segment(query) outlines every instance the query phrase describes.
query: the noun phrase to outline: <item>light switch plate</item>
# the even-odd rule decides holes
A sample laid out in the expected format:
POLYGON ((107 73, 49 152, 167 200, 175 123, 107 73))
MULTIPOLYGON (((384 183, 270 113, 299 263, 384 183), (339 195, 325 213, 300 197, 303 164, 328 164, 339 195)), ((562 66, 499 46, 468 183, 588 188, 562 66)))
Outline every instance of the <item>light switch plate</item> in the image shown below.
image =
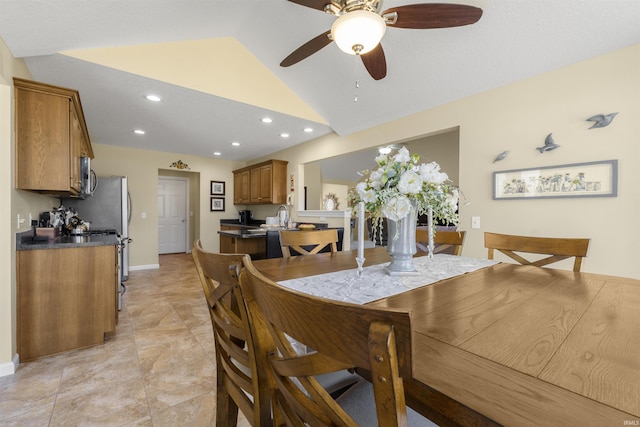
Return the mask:
POLYGON ((478 216, 473 216, 471 219, 471 227, 474 229, 479 229, 480 227, 480 217, 478 216))

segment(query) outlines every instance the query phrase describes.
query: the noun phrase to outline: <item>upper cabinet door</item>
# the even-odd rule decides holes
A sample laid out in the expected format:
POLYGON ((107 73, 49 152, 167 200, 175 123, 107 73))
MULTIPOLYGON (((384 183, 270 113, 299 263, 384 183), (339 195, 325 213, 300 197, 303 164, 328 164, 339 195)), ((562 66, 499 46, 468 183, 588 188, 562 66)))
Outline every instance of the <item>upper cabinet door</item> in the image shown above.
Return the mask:
POLYGON ((16 88, 15 93, 16 151, 16 188, 27 190, 46 190, 69 191, 70 187, 70 148, 69 143, 70 129, 69 110, 69 98, 16 88))
POLYGON ((15 116, 16 141, 15 176, 16 188, 60 196, 76 196, 80 191, 80 157, 93 157, 90 141, 77 91, 32 81, 14 78, 15 116))

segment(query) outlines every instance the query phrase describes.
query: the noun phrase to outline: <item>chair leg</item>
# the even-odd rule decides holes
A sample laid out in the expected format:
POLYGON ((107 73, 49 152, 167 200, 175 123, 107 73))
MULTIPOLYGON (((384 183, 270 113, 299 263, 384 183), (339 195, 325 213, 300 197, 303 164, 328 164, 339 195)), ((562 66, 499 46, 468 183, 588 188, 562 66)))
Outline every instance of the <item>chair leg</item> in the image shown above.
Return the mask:
POLYGON ((237 426, 238 411, 238 407, 228 393, 224 384, 224 375, 221 371, 217 373, 216 402, 216 426, 223 427, 233 427, 237 426))

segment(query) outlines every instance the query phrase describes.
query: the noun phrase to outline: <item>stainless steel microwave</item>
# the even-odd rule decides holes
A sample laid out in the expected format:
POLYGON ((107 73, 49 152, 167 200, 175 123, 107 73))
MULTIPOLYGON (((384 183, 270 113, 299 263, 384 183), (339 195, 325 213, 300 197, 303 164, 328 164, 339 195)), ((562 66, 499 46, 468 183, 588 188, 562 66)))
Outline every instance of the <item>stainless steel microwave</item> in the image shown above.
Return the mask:
POLYGON ((80 170, 81 188, 78 197, 83 199, 91 196, 95 189, 97 183, 97 179, 95 173, 90 167, 91 157, 80 157, 80 170))

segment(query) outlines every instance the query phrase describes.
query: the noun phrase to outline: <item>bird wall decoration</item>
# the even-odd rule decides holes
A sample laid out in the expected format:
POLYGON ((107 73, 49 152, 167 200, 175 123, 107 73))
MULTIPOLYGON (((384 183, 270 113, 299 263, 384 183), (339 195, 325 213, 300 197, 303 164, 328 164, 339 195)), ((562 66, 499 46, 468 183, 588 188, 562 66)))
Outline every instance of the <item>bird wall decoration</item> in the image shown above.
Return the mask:
POLYGON ((595 123, 588 129, 607 127, 611 122, 618 113, 618 112, 607 114, 606 115, 600 114, 595 115, 585 120, 590 121, 595 123))
POLYGON ((551 151, 559 147, 559 145, 555 143, 555 142, 552 136, 552 133, 549 133, 545 139, 545 141, 544 146, 540 147, 537 147, 537 151, 538 149, 540 153, 548 152, 546 151, 551 151))
POLYGON ((510 151, 506 150, 501 153, 494 159, 493 163, 504 160, 507 156, 510 153, 508 152, 510 151))

